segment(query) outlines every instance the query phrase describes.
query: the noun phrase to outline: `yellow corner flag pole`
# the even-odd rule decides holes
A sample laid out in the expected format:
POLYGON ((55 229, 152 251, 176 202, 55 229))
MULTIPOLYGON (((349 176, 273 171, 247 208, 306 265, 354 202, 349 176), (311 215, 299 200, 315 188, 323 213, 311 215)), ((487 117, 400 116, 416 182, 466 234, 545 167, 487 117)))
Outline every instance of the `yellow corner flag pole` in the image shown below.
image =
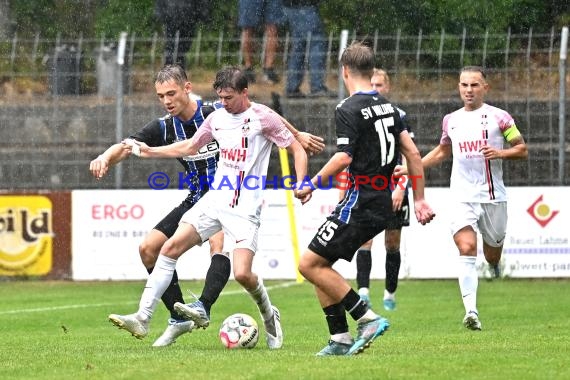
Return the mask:
MULTIPOLYGON (((295 217, 295 213, 293 201, 293 190, 285 190, 286 196, 286 201, 289 219, 292 246, 294 255, 297 283, 302 283, 304 279, 298 270, 298 266, 300 258, 298 239, 295 217)), ((288 178, 290 174, 288 156, 286 149, 279 149, 279 153, 282 175, 284 178, 288 178)), ((289 188, 291 180, 289 180, 286 184, 289 188)))

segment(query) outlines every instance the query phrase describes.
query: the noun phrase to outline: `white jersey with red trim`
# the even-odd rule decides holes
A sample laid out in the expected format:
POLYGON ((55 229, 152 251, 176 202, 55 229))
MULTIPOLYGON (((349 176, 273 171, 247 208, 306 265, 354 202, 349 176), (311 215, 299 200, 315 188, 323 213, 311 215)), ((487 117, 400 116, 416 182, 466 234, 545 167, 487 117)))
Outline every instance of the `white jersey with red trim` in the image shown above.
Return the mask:
POLYGON ((218 168, 213 179, 209 179, 211 183, 209 200, 214 202, 217 208, 231 208, 245 215, 259 218, 261 209, 263 190, 273 142, 282 149, 288 146, 294 141, 294 136, 286 127, 278 114, 265 105, 252 102, 250 107, 241 114, 229 114, 224 108, 216 110, 205 120, 193 138, 199 147, 214 139, 219 143, 219 157, 218 168))
POLYGON ((484 103, 479 109, 472 111, 468 111, 463 108, 447 115, 443 118, 441 145, 452 144, 453 163, 450 184, 452 193, 456 200, 463 202, 476 202, 485 203, 506 201, 506 191, 503 180, 502 159, 486 160, 479 151, 482 146, 489 145, 498 149, 503 149, 505 141, 504 135, 509 128, 515 126, 514 120, 508 112, 484 103))

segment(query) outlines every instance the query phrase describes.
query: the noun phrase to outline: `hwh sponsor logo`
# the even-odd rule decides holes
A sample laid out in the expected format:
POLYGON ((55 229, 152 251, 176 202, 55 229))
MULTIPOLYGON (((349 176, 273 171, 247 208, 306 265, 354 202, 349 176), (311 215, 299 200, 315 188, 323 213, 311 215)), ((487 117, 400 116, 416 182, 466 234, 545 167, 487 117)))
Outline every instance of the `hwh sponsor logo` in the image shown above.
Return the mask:
POLYGON ((223 148, 220 151, 221 153, 220 157, 227 160, 241 162, 246 160, 247 152, 247 150, 242 148, 235 148, 227 149, 223 148))
POLYGON ((459 142, 458 145, 461 153, 478 152, 479 152, 482 146, 484 146, 488 145, 487 140, 475 140, 473 141, 469 141, 459 142))

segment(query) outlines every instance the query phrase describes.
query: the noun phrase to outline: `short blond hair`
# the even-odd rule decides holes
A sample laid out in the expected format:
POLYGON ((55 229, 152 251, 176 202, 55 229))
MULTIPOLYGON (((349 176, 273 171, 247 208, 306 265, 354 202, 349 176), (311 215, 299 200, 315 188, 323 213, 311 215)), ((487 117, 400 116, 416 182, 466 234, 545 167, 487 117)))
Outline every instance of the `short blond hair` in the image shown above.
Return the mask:
POLYGON ((185 83, 189 81, 186 73, 184 69, 180 65, 176 64, 167 64, 160 69, 156 74, 155 79, 155 83, 161 84, 172 80, 176 83, 182 87, 184 87, 185 83))
POLYGON ((372 76, 379 76, 384 77, 384 81, 386 85, 390 85, 390 78, 388 74, 385 70, 377 68, 374 68, 372 76))

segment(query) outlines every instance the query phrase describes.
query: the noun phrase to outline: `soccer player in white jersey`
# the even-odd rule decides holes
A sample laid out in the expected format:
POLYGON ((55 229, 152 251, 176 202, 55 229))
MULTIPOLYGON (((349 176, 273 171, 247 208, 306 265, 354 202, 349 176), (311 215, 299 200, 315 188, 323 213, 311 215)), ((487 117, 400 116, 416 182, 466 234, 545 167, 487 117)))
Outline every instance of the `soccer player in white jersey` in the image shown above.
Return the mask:
POLYGON ((453 155, 453 160, 450 184, 453 205, 448 208, 452 213, 451 231, 456 245, 459 251, 459 285, 466 314, 463 320, 464 327, 473 330, 481 330, 481 323, 478 315, 477 302, 478 275, 475 264, 477 253, 477 230, 482 234, 484 256, 492 268, 496 268, 501 258, 503 244, 506 235, 507 215, 507 198, 502 176, 502 159, 526 159, 528 155, 527 146, 512 117, 508 112, 484 103, 484 97, 489 88, 483 68, 476 66, 469 66, 462 69, 459 81, 459 91, 464 107, 443 117, 442 134, 439 145, 422 158, 423 167, 433 167, 453 155))
MULTIPOLYGON (((264 323, 268 347, 272 349, 281 348, 283 339, 279 311, 271 302, 261 279, 252 270, 252 262, 256 251, 262 201, 262 179, 266 176, 272 145, 287 149, 293 156, 297 178, 304 178, 307 173, 307 153, 287 128, 279 115, 264 105, 251 102, 248 97, 248 83, 243 71, 233 66, 219 71, 213 85, 224 107, 210 114, 192 138, 162 147, 150 147, 143 143, 125 144, 125 149, 143 157, 182 157, 195 154, 204 145, 215 139, 219 143, 220 155, 217 172, 213 178, 205 178, 210 184, 209 196, 204 196, 183 216, 175 233, 162 247, 153 272, 149 276, 136 313, 128 315, 111 314, 109 318, 114 324, 141 338, 148 334, 150 320, 162 294, 170 282, 178 259, 184 252, 205 241, 218 231, 223 230, 227 240, 235 243, 233 254, 233 271, 235 279, 245 288, 257 304, 264 323)), ((202 324, 202 315, 188 305, 178 304, 177 310, 191 319, 196 318, 202 324)), ((301 200, 306 202, 310 197, 301 200)))

